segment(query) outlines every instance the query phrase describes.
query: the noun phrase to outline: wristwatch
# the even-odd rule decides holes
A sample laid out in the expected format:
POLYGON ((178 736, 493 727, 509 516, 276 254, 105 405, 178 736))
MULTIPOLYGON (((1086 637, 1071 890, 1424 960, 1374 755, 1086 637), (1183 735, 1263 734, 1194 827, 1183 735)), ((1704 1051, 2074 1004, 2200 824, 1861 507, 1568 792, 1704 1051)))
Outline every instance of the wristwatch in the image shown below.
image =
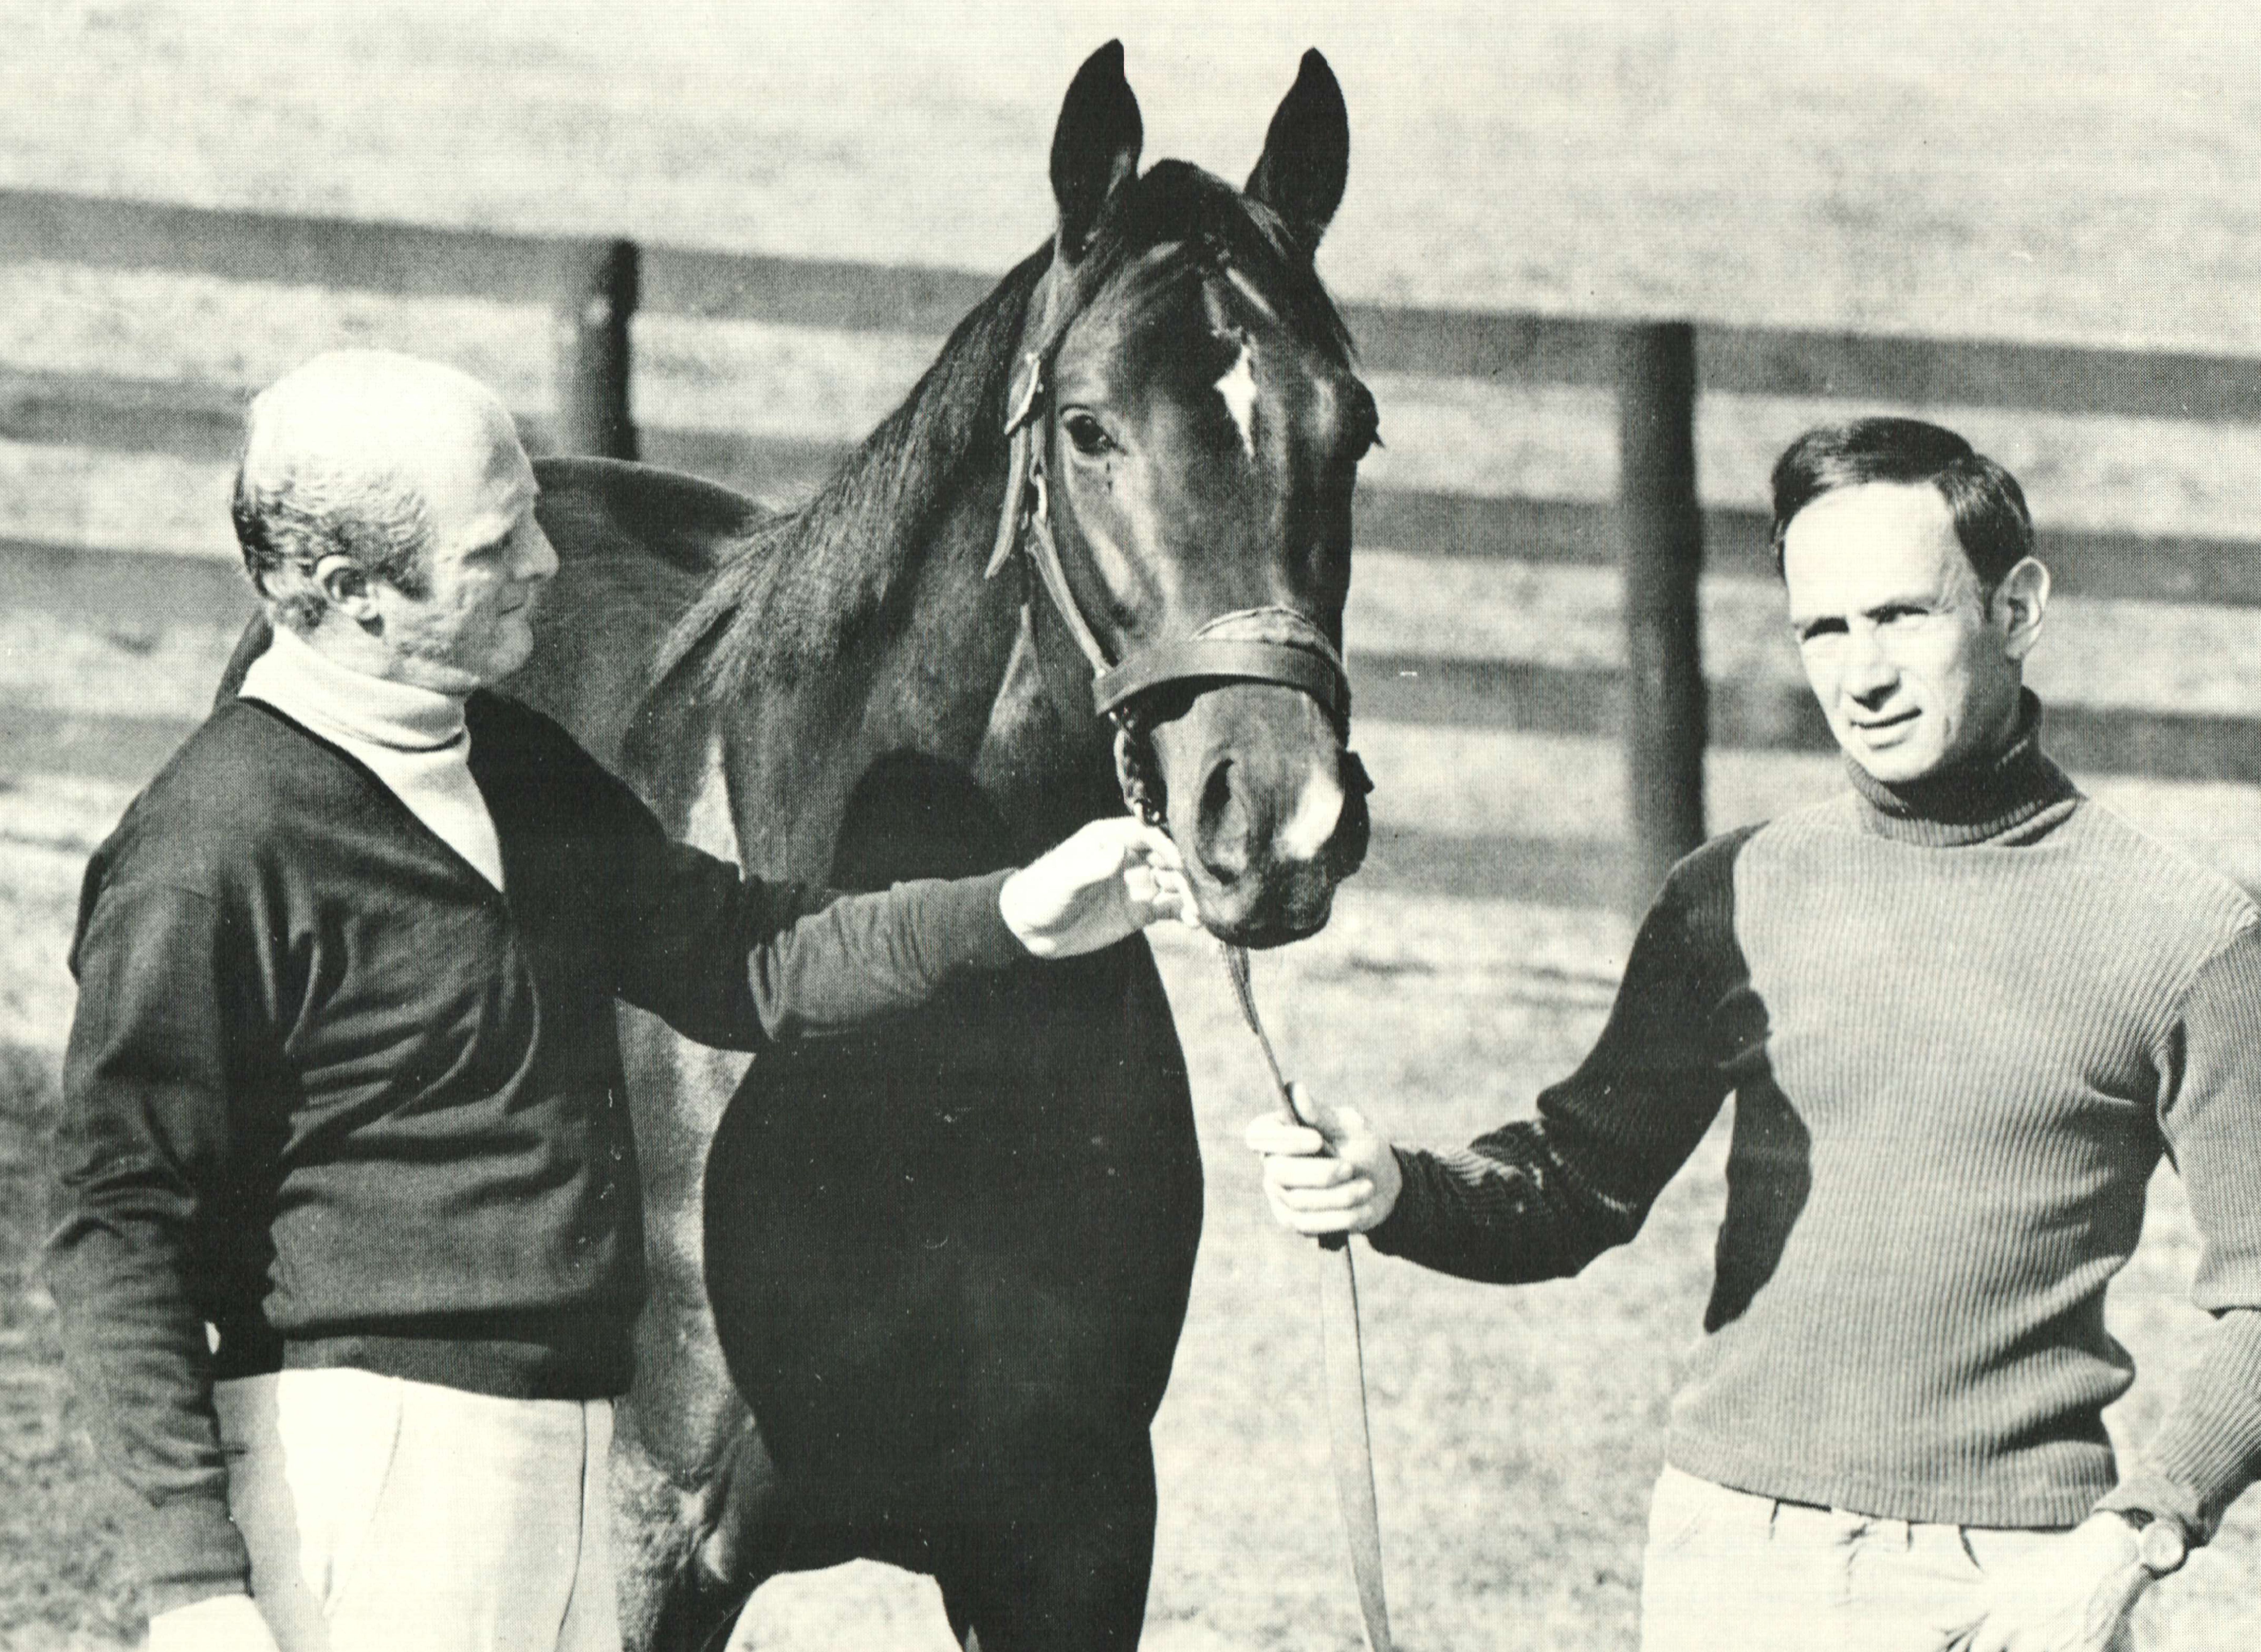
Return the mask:
POLYGON ((2141 1508, 2122 1508, 2113 1511, 2130 1526, 2135 1537, 2138 1562, 2153 1578, 2163 1578, 2178 1570, 2188 1558, 2189 1542, 2180 1523, 2141 1508))

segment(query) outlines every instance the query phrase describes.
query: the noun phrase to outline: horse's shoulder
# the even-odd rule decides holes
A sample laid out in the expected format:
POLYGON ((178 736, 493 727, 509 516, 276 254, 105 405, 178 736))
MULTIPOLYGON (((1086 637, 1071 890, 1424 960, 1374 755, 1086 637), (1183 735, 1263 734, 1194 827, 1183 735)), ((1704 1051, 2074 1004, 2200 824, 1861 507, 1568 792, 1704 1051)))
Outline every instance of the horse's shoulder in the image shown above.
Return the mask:
POLYGON ((534 462, 541 492, 536 515, 565 562, 637 555, 658 560, 679 572, 704 578, 717 570, 767 518, 768 513, 750 498, 729 487, 681 472, 630 462, 577 456, 544 458, 534 462))

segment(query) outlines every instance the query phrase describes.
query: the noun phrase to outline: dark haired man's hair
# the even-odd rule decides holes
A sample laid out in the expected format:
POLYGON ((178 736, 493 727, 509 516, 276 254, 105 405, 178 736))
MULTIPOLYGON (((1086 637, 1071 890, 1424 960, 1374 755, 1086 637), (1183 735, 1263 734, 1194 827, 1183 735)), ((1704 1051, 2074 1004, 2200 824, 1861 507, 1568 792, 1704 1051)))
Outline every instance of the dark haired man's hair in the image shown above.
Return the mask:
POLYGON ((1805 507, 1828 492, 1869 483, 1929 484, 1938 491, 1949 507, 1959 542, 1985 595, 1989 598, 2010 569, 2034 552, 2034 535, 2028 504, 2015 478, 1953 431, 1922 420, 1894 417, 1872 417, 1812 428, 1798 438, 1782 455, 1772 470, 1772 551, 1778 577, 1784 573, 1784 537, 1791 523, 1805 507))

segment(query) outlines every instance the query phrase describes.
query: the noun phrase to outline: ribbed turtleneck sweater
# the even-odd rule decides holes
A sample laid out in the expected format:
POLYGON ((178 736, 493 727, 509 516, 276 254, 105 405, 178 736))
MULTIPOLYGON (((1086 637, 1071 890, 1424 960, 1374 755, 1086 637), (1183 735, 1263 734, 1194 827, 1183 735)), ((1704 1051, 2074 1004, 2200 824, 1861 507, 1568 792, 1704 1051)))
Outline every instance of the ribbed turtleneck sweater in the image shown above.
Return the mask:
POLYGON ((1375 1246, 1468 1278, 1514 1282, 1568 1275, 1633 1234, 1732 1093, 1736 1099, 1714 1287, 1688 1378, 1674 1403, 1666 1455, 1683 1470, 1753 1493, 1899 1519, 2031 1528, 2074 1524, 2100 1502, 2174 1516, 2201 1539, 2261 1467, 2261 932, 2243 892, 2150 840, 2081 794, 2040 749, 2038 706, 2029 700, 2018 737, 1999 757, 1917 787, 1888 788, 1850 765, 1853 790, 1835 800, 1712 841, 1676 868, 1639 932, 1613 1010, 1590 1058, 1521 1120, 1453 1152, 1401 1151, 1405 1189, 1375 1246), (2104 1326, 2104 1290, 2137 1244, 2148 1181, 2164 1150, 2182 1174, 2202 1245, 2193 1296, 2218 1318, 2202 1357, 2138 1468, 2120 1482, 2100 1413, 2132 1383, 2131 1360, 2104 1326))
POLYGON ((334 661, 279 624, 270 646, 247 671, 239 694, 265 702, 360 761, 420 821, 499 890, 504 887, 503 859, 493 821, 472 777, 463 700, 456 696, 356 672, 334 661))

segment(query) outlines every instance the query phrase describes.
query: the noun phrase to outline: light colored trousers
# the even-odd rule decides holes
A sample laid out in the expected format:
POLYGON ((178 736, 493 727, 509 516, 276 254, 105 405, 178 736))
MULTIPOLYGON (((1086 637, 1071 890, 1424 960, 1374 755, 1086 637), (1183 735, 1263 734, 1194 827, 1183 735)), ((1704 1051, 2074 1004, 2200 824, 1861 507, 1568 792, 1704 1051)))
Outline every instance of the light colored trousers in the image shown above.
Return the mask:
POLYGON ((613 1428, 609 1401, 507 1400, 354 1370, 296 1370, 216 1384, 215 1400, 228 1468, 228 1505, 251 1552, 255 1599, 284 1652, 620 1652, 605 1467, 613 1428))
POLYGON ((1985 1615, 1990 1605, 1989 1571, 2049 1542, 2056 1533, 1905 1521, 1785 1502, 1732 1490, 1667 1467, 1655 1486, 1644 1561, 1642 1652, 1938 1652, 1985 1615))

